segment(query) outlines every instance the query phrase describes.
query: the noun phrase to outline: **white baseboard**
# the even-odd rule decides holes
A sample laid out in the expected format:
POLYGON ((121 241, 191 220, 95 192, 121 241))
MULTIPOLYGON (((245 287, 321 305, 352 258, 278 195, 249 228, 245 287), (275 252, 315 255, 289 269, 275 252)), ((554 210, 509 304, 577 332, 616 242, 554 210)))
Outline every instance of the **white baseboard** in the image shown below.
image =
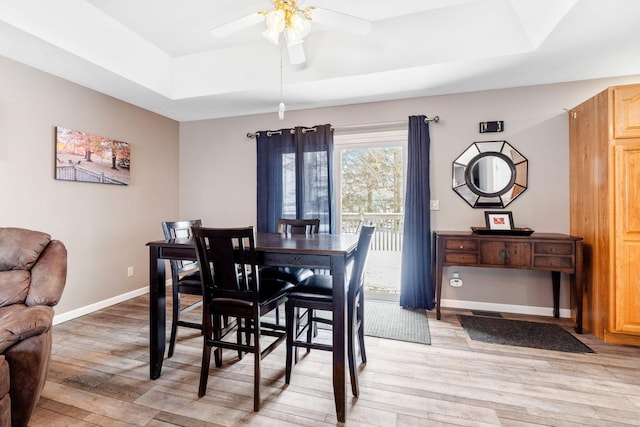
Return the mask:
POLYGON ((119 303, 144 294, 149 292, 149 287, 145 285, 145 287, 123 294, 86 306, 54 316, 53 321, 53 325, 59 324, 96 311, 119 303))
MULTIPOLYGON (((441 302, 441 308, 451 308, 471 310, 476 310, 502 312, 530 315, 543 316, 553 316, 553 307, 538 307, 518 305, 492 303, 443 299, 441 302)), ((561 318, 571 318, 571 313, 570 309, 561 309, 559 314, 561 318)))
MULTIPOLYGON (((442 299, 441 304, 441 308, 451 308, 471 310, 477 310, 503 312, 529 315, 544 316, 553 316, 553 308, 549 307, 537 307, 518 305, 491 303, 470 301, 442 299)), ((139 289, 123 294, 58 315, 54 315, 53 324, 55 325, 96 311, 119 303, 144 294, 149 292, 149 287, 144 287, 139 289)), ((560 318, 571 318, 571 311, 568 309, 560 309, 560 318)))

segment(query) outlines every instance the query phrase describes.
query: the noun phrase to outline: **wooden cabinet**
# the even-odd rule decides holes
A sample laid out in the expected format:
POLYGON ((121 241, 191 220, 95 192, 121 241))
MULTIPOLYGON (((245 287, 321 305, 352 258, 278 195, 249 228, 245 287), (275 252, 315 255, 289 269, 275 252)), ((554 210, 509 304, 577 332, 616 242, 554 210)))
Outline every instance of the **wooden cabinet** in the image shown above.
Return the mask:
POLYGON ((595 335, 608 342, 636 345, 640 345, 640 277, 636 273, 640 264, 640 84, 610 87, 576 107, 569 112, 570 150, 570 207, 571 233, 583 236, 585 244, 585 289, 583 326, 595 335))
POLYGON ((560 273, 570 274, 576 302, 576 331, 581 332, 582 318, 582 245, 581 238, 554 233, 535 233, 530 236, 484 235, 467 232, 443 231, 434 231, 433 281, 436 287, 436 315, 439 320, 441 316, 440 308, 443 266, 468 266, 492 268, 506 268, 551 271, 554 303, 554 316, 559 317, 559 301, 560 273))

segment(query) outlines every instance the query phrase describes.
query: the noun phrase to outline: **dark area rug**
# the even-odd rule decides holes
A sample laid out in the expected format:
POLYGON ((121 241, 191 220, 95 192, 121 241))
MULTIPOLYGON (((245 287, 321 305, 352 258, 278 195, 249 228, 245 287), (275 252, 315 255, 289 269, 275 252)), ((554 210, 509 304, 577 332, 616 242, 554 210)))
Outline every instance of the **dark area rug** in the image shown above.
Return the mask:
POLYGON ((538 322, 511 320, 495 317, 457 315, 461 324, 468 333, 471 339, 492 343, 508 345, 578 353, 593 353, 593 350, 579 340, 569 332, 558 325, 538 322))
POLYGON ((430 335, 426 310, 416 310, 406 309, 402 307, 396 302, 383 301, 367 299, 364 305, 365 311, 364 315, 365 335, 382 338, 426 344, 430 344, 430 335))

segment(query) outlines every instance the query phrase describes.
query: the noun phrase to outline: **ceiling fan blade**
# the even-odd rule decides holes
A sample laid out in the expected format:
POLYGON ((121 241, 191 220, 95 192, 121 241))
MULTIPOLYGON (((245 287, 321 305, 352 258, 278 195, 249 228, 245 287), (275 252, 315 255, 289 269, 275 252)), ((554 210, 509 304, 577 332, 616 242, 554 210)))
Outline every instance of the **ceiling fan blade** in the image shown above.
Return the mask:
POLYGON ((230 35, 250 27, 264 21, 264 17, 258 13, 253 13, 242 18, 235 20, 212 29, 210 32, 212 36, 220 38, 226 37, 230 35))
POLYGON ((287 48, 290 63, 294 65, 305 63, 306 59, 303 46, 303 43, 298 43, 296 44, 288 45, 287 48))
POLYGON ((351 32, 357 35, 366 35, 371 31, 372 23, 369 21, 354 16, 341 13, 331 10, 319 8, 314 8, 311 14, 312 22, 317 22, 321 24, 334 27, 351 32))

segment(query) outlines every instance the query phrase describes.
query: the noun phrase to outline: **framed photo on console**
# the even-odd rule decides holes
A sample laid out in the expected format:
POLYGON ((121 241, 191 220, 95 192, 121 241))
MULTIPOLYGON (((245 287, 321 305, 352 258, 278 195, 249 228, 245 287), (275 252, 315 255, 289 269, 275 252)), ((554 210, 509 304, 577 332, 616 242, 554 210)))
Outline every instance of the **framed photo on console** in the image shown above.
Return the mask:
POLYGON ((510 230, 514 229, 513 218, 511 211, 485 211, 485 218, 486 226, 487 230, 510 230))

